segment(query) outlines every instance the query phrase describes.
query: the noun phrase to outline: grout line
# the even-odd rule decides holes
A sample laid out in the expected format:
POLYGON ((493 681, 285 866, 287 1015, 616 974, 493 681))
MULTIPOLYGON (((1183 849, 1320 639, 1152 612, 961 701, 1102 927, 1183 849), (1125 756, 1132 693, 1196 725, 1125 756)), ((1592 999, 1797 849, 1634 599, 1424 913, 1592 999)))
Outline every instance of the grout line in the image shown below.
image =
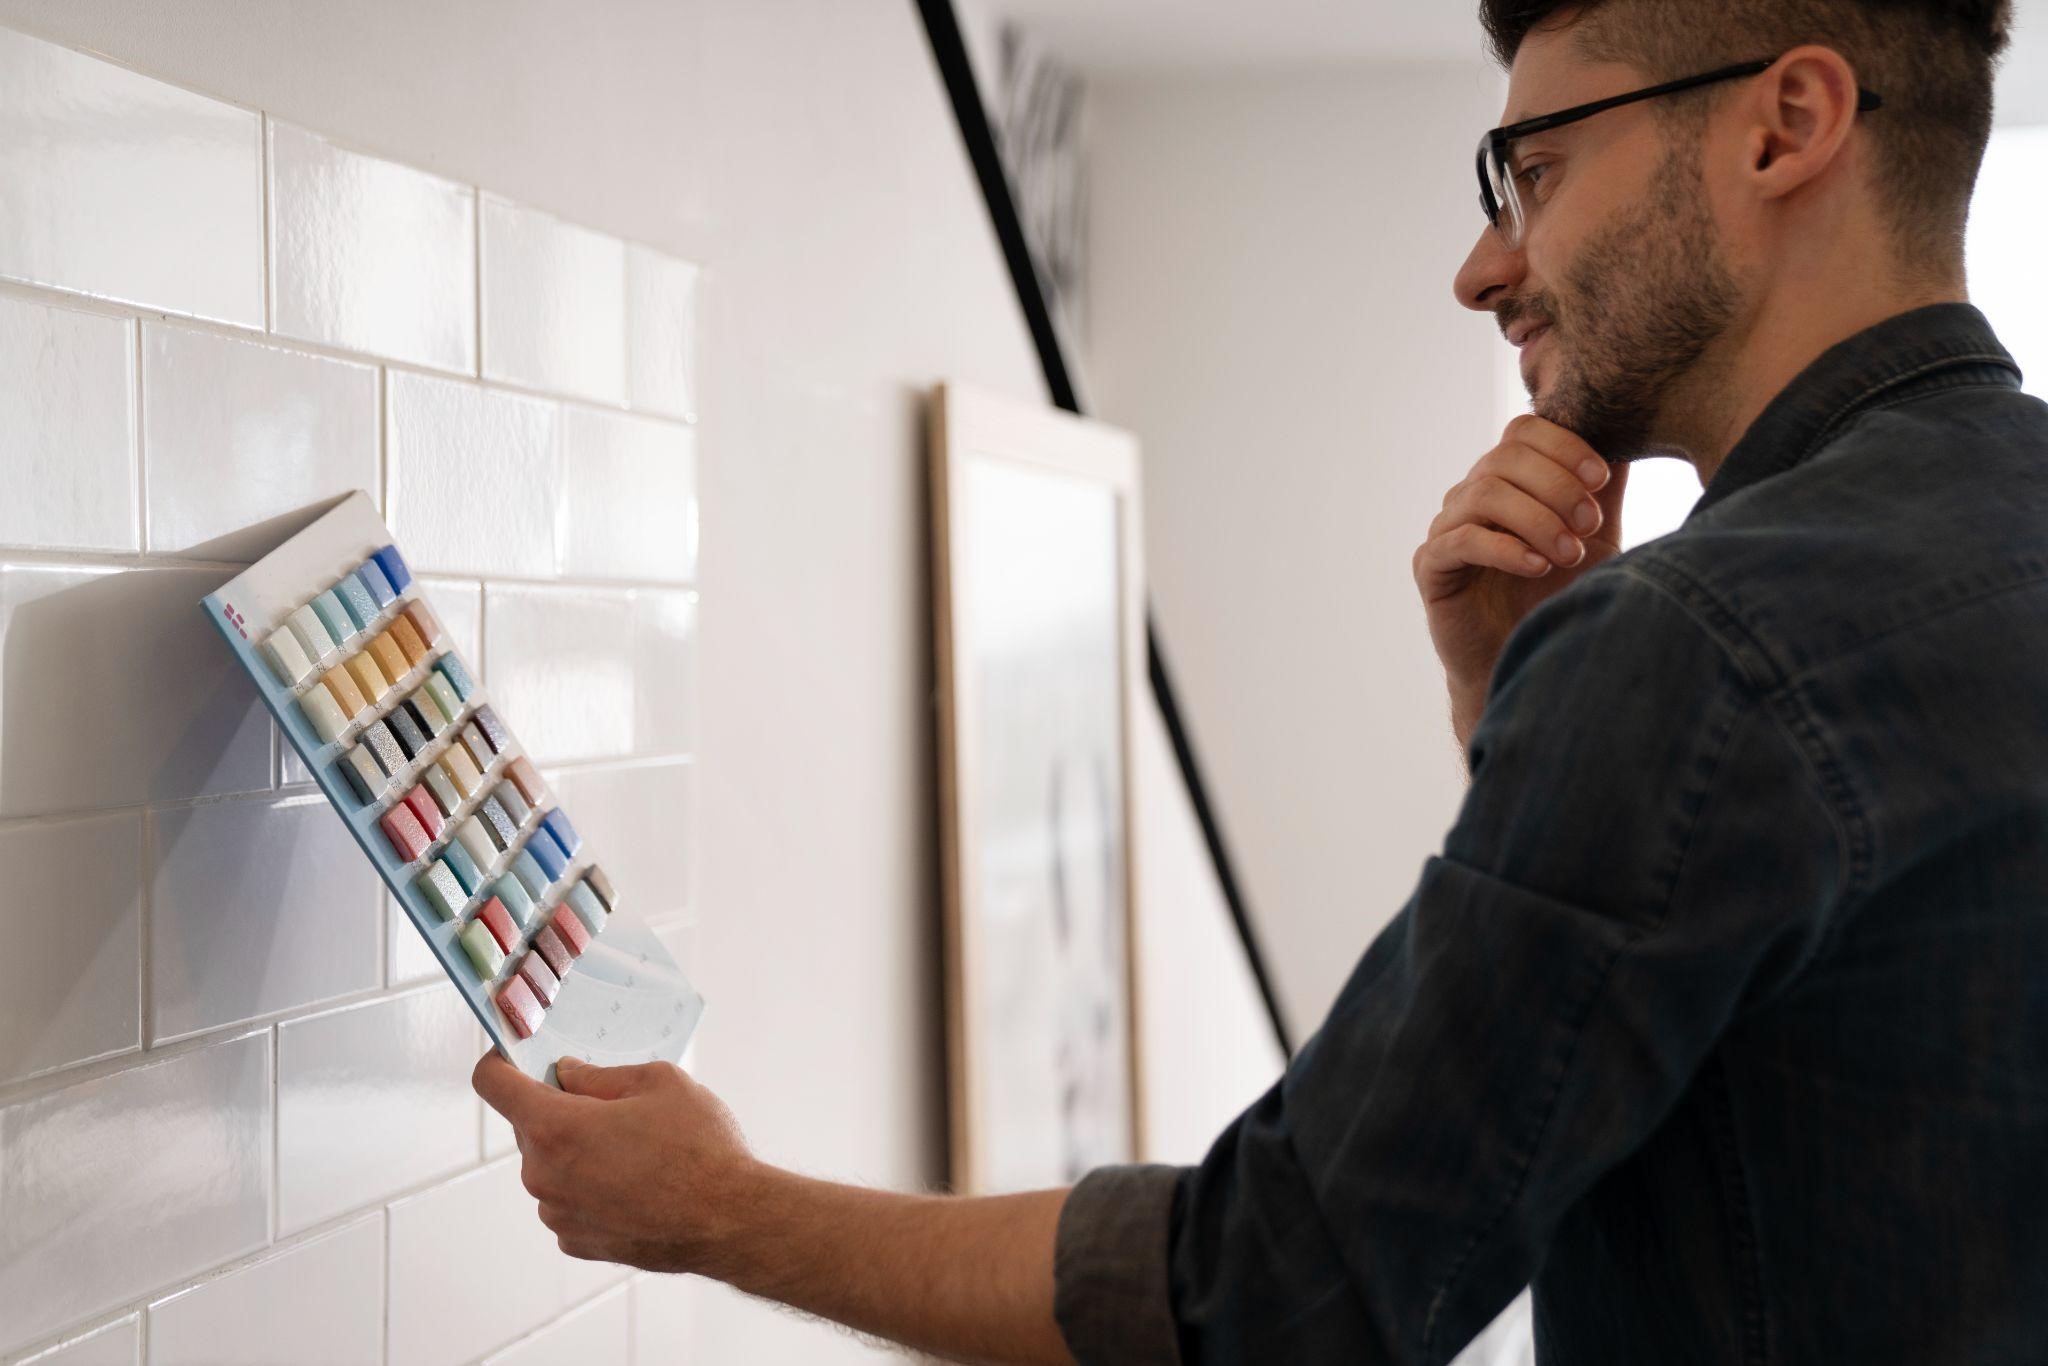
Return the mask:
POLYGON ((280 1100, 281 1078, 281 1030, 274 1022, 268 1032, 269 1049, 268 1054, 270 1089, 270 1133, 269 1172, 266 1186, 268 1235, 270 1244, 276 1245, 281 1232, 281 1109, 280 1100))
MULTIPOLYGON (((67 823, 131 812, 171 812, 239 802, 274 802, 282 800, 296 804, 314 798, 325 803, 324 793, 315 785, 295 784, 279 789, 263 788, 185 798, 158 799, 154 801, 69 809, 23 816, 0 818, 0 831, 13 831, 67 823)), ((678 751, 670 753, 551 761, 532 760, 543 773, 579 773, 614 770, 629 770, 696 763, 695 753, 678 751)))
POLYGON ((380 1318, 382 1326, 379 1346, 380 1360, 388 1364, 390 1353, 390 1314, 391 1304, 390 1281, 391 1253, 391 1219, 388 1204, 378 1209, 377 1216, 380 1222, 383 1255, 380 1270, 380 1318))
POLYGON ((377 399, 378 487, 377 505, 380 516, 388 529, 392 521, 389 424, 390 414, 389 392, 390 372, 389 366, 381 366, 378 371, 376 390, 377 399))
POLYGON ((153 972, 154 875, 156 858, 155 814, 146 808, 139 813, 139 867, 140 873, 138 929, 137 1047, 145 1052, 152 1043, 154 997, 152 984, 153 972))
POLYGON ((492 393, 581 408, 613 417, 639 417, 679 430, 691 430, 697 425, 687 418, 649 410, 639 410, 560 390, 554 390, 500 378, 484 378, 478 369, 448 369, 393 356, 355 350, 313 339, 265 331, 260 327, 241 325, 0 277, 0 297, 13 297, 39 304, 109 317, 159 322, 229 340, 315 357, 367 366, 383 366, 392 371, 466 385, 492 393))
POLYGON ((137 553, 147 553, 149 545, 147 507, 148 491, 143 445, 145 392, 144 383, 144 351, 142 342, 143 328, 139 319, 129 322, 132 338, 131 359, 134 371, 130 391, 132 407, 130 415, 130 438, 133 457, 133 489, 135 500, 135 521, 137 553))
POLYGON ((311 1002, 302 1002, 276 1011, 151 1043, 139 1049, 126 1049, 0 1085, 0 1108, 44 1097, 77 1086, 105 1080, 142 1067, 173 1061, 218 1045, 254 1036, 257 1031, 400 997, 435 983, 425 980, 390 989, 373 987, 311 1002))
MULTIPOLYGON (((74 550, 0 545, 0 562, 10 567, 98 569, 110 571, 139 570, 207 570, 235 574, 248 570, 255 561, 189 558, 166 552, 141 553, 97 550, 74 550)), ((531 575, 415 566, 416 575, 422 579, 545 589, 552 588, 590 593, 631 592, 682 594, 698 599, 702 588, 692 579, 665 580, 558 575, 531 575)))
POLYGON ((473 318, 475 349, 475 375, 481 381, 485 371, 484 344, 484 260, 482 232, 481 228, 485 197, 480 187, 471 186, 468 191, 472 202, 472 264, 471 279, 473 299, 473 318))
POLYGON ((263 332, 274 335, 276 328, 274 212, 272 203, 271 122, 269 113, 259 113, 259 168, 262 226, 263 332))

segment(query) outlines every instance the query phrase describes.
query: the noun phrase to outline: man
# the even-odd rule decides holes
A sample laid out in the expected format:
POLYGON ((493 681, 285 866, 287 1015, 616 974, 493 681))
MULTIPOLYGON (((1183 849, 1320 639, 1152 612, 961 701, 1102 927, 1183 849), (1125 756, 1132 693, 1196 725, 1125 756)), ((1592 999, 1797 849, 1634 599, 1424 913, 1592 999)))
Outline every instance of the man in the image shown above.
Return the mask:
POLYGON ((675 1068, 563 1069, 559 1094, 486 1057, 476 1085, 515 1125, 541 1215, 570 1253, 710 1276, 915 1347, 976 1361, 1444 1362, 1533 1281, 1539 1357, 1568 1363, 2048 1361, 2048 750, 2048 418, 1964 295, 1961 238, 2009 10, 1993 0, 1486 0, 1482 18, 1510 73, 1508 126, 1483 144, 1486 225, 1456 288, 1518 343, 1535 406, 1452 492, 1414 561, 1472 779, 1457 825, 1284 1078, 1225 1132, 1199 1168, 1108 1167, 1066 1190, 980 1200, 890 1195, 800 1178, 752 1160, 721 1104, 675 1068), (1628 460, 1657 452, 1691 459, 1706 489, 1683 529, 1622 555, 1615 534, 1628 460))

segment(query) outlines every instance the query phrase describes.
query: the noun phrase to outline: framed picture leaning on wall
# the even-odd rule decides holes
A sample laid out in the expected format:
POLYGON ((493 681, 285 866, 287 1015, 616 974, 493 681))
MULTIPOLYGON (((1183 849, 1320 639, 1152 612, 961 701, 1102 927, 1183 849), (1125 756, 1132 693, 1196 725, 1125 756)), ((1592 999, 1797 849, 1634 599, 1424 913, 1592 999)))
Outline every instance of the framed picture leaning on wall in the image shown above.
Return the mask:
POLYGON ((1138 447, 1131 435, 1099 423, 954 383, 936 388, 931 413, 931 469, 952 1187, 965 1194, 1063 1185, 1100 1163, 1135 1160, 1143 1154, 1137 1041, 1132 723, 1143 683, 1143 599, 1138 447))

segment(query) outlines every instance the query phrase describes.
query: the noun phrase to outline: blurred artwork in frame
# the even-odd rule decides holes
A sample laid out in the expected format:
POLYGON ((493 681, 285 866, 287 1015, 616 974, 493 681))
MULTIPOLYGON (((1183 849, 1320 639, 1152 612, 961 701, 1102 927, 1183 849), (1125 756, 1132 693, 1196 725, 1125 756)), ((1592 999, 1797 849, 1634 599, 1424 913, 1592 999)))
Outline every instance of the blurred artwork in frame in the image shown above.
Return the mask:
POLYGON ((1138 453, 1134 439, 1113 427, 969 387, 948 383, 935 390, 930 425, 952 1186, 957 1192, 992 1193, 1067 1184, 1098 1164, 1136 1160, 1143 1152, 1136 1032, 1131 726, 1143 668, 1138 453))

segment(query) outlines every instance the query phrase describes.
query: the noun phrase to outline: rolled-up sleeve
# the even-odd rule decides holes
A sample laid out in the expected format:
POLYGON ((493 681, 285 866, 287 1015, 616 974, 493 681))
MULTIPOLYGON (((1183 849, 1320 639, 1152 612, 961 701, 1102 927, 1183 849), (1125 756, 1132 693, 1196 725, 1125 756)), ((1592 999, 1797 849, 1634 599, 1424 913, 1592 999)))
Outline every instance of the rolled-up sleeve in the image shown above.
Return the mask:
POLYGON ((1433 1363, 1451 1359, 1530 1279, 1563 1212, 1657 1129, 1739 1011, 1790 981, 1820 941, 1845 876, 1837 824, 1799 735, 1796 699, 1772 684, 1694 601, 1621 562, 1601 568, 1532 613, 1509 639, 1471 747, 1472 783, 1442 852, 1427 859, 1411 897, 1363 955, 1325 1021, 1272 1088, 1229 1126, 1196 1168, 1114 1167, 1089 1175, 1072 1193, 1057 1236, 1056 1311, 1070 1347, 1082 1363, 1305 1361, 1433 1363))

